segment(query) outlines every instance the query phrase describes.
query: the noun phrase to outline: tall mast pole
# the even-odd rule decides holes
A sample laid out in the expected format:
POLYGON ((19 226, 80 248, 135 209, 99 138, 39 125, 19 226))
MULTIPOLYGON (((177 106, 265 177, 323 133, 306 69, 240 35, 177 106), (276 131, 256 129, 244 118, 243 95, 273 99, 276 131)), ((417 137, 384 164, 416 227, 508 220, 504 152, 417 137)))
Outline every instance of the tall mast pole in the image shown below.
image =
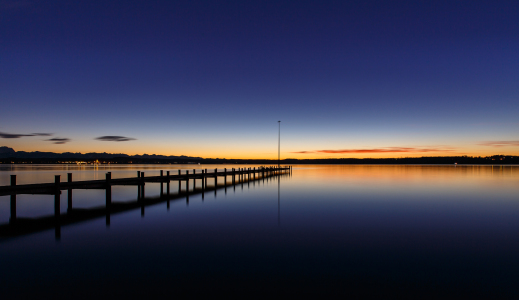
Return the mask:
POLYGON ((278 121, 278 169, 280 166, 280 122, 282 121, 278 121))

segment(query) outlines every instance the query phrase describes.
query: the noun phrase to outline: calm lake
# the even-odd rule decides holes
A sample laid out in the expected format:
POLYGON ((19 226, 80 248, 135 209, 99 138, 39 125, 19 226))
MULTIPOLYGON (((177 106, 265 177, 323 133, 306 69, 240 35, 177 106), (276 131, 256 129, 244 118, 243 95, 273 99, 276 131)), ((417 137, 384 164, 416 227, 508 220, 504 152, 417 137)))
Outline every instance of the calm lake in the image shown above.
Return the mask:
MULTIPOLYGON (((37 297, 48 298, 101 298, 194 295, 236 294, 247 297, 255 295, 322 295, 335 294, 359 296, 404 296, 425 298, 466 296, 503 297, 519 296, 519 166, 389 165, 295 165, 291 174, 223 187, 223 180, 219 179, 220 188, 204 193, 191 194, 188 201, 183 197, 111 215, 109 225, 103 216, 61 227, 59 239, 53 228, 15 237, 0 237, 0 297, 5 299, 37 297)), ((54 175, 61 175, 61 181, 67 181, 67 173, 73 173, 73 180, 104 179, 106 172, 112 172, 112 178, 135 177, 139 170, 150 176, 158 176, 161 169, 177 175, 178 170, 238 168, 259 167, 252 165, 115 165, 110 166, 42 165, 0 165, 0 185, 9 185, 10 175, 17 174, 17 184, 54 182, 54 175)), ((54 215, 54 195, 17 195, 17 218, 39 218, 54 215)), ((73 190, 73 209, 88 209, 105 206, 105 190, 73 190)), ((137 186, 113 186, 112 202, 137 201, 137 186)), ((10 196, 1 196, 0 201, 0 225, 10 224, 10 196)), ((160 196, 160 183, 145 183, 145 198, 155 199, 160 196)), ((67 191, 62 192, 60 204, 61 215, 67 214, 67 191)), ((171 194, 178 193, 178 182, 171 181, 171 194)), ((210 188, 215 181, 208 179, 210 188)))

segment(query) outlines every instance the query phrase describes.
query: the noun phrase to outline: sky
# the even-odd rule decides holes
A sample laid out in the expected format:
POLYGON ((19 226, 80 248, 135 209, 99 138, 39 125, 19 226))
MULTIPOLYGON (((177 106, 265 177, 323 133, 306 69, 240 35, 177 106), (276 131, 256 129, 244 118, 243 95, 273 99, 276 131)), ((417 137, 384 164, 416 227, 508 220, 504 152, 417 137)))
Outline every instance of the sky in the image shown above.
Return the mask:
POLYGON ((200 1, 68 1, 0 0, 0 146, 8 146, 18 151, 95 152, 200 156, 207 158, 277 158, 279 125, 281 129, 281 158, 383 157, 519 155, 519 1, 200 1))

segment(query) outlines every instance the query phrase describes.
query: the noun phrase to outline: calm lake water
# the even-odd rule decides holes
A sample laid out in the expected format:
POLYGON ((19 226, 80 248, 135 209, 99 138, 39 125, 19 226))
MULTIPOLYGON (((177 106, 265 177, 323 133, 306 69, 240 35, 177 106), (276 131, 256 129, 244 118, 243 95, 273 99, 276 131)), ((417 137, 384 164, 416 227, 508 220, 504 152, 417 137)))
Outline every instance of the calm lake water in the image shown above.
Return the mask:
MULTIPOLYGON (((15 297, 99 298, 194 295, 236 294, 248 297, 254 295, 316 295, 338 294, 359 296, 402 297, 459 297, 463 296, 508 297, 519 296, 519 166, 311 165, 294 166, 292 174, 221 188, 214 192, 190 195, 188 203, 185 198, 170 201, 169 210, 165 202, 146 207, 144 214, 138 209, 111 215, 110 225, 101 217, 61 227, 61 236, 57 240, 53 229, 11 238, 0 238, 0 296, 4 299, 15 297)), ((53 182, 56 174, 66 181, 66 173, 73 173, 73 180, 105 179, 105 172, 112 172, 112 178, 134 177, 138 169, 148 176, 159 175, 159 169, 177 174, 177 169, 218 169, 256 166, 222 165, 145 165, 88 167, 44 165, 0 165, 0 185, 9 185, 9 175, 16 173, 18 184, 53 182)), ((17 195, 17 217, 37 218, 54 214, 54 195, 17 195)), ((73 190, 73 208, 92 208, 105 205, 105 190, 73 190)), ((113 202, 137 200, 137 186, 116 186, 111 189, 113 202)), ((10 211, 9 195, 0 198, 0 225, 9 223, 10 211)), ((146 183, 146 197, 159 197, 160 183, 146 183)), ((67 191, 61 197, 61 214, 67 214, 67 191)), ((171 193, 178 192, 178 184, 172 181, 171 193)))

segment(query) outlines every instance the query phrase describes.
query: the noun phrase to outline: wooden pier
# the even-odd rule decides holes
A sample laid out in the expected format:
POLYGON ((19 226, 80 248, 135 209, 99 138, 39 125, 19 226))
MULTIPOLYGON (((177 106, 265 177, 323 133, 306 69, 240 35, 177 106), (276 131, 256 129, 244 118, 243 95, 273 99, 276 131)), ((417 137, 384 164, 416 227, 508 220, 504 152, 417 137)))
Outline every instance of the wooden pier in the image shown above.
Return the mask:
POLYGON ((215 168, 213 172, 206 170, 186 170, 184 174, 180 169, 177 174, 160 171, 160 176, 154 176, 146 177, 144 172, 137 171, 137 177, 112 179, 110 172, 106 173, 106 178, 102 180, 72 181, 72 173, 68 173, 67 182, 61 182, 60 175, 55 175, 55 183, 16 185, 16 175, 11 175, 11 186, 0 186, 0 196, 10 195, 10 215, 9 224, 0 225, 0 237, 16 236, 48 229, 55 227, 55 238, 61 237, 61 226, 96 218, 106 216, 106 225, 110 226, 110 215, 117 213, 134 209, 141 207, 141 215, 144 216, 144 207, 166 201, 168 209, 171 200, 185 199, 189 205, 189 196, 195 194, 202 194, 202 200, 205 192, 212 191, 216 194, 219 188, 236 187, 237 184, 242 184, 285 174, 291 174, 292 166, 283 167, 233 168, 229 170, 219 171, 215 168), (54 195, 54 215, 36 218, 18 218, 16 212, 16 198, 17 194, 39 194, 54 195), (72 193, 73 189, 106 189, 106 202, 105 206, 88 209, 73 209, 72 193), (137 201, 121 202, 112 203, 112 196, 111 187, 116 185, 137 186, 137 201), (160 183, 160 197, 151 198, 145 198, 145 182, 160 183), (61 190, 67 190, 67 211, 64 215, 60 213, 61 190), (178 181, 178 193, 171 194, 171 181, 178 181), (214 186, 209 188, 207 184, 208 179, 214 180, 214 186), (223 177, 223 185, 218 185, 218 177, 223 177), (182 181, 185 181, 185 189, 182 193, 181 186, 182 181), (197 180, 202 182, 197 189, 197 180), (192 179, 192 188, 190 191, 190 183, 192 179), (163 191, 166 184, 166 193, 163 191), (230 183, 227 182, 230 176, 230 183))

